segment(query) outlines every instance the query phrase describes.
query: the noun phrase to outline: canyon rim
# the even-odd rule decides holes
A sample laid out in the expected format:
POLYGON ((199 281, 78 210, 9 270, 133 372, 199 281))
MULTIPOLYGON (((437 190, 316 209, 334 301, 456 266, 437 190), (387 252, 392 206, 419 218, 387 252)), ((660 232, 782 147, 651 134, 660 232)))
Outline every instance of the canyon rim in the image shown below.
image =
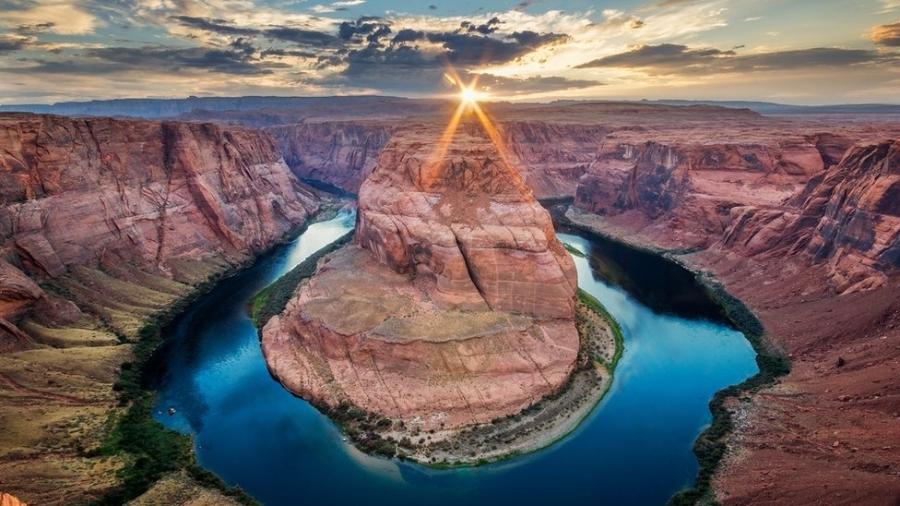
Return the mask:
POLYGON ((900 499, 900 108, 896 98, 900 5, 887 0, 770 2, 688 1, 405 3, 388 0, 286 2, 14 0, 0 3, 0 429, 0 504, 358 504, 364 501, 403 504, 573 504, 599 498, 615 504, 896 504, 900 499))

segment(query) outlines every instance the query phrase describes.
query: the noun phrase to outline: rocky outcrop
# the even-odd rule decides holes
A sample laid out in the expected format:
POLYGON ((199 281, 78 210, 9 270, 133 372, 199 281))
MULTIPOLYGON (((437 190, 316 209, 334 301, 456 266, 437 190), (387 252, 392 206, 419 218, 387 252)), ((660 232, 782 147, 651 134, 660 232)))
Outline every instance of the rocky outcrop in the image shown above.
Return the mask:
POLYGON ((0 317, 7 319, 7 335, 18 335, 12 323, 40 302, 41 309, 33 315, 45 323, 66 323, 80 317, 78 309, 59 297, 47 295, 33 280, 65 285, 71 267, 98 269, 123 281, 147 283, 139 277, 146 273, 189 285, 199 282, 205 274, 240 262, 265 249, 301 223, 317 205, 314 195, 295 180, 268 137, 251 131, 200 124, 99 119, 81 120, 51 116, 5 115, 0 118, 0 268, 0 317))
POLYGON ((900 142, 892 141, 875 145, 857 146, 850 151, 839 164, 818 177, 812 179, 804 190, 786 201, 784 206, 777 208, 764 208, 745 206, 733 208, 731 222, 722 239, 722 247, 750 256, 766 258, 805 253, 813 263, 826 264, 834 288, 842 293, 874 288, 886 284, 890 272, 900 268, 900 142))
POLYGON ((265 248, 304 220, 315 204, 315 197, 292 177, 269 139, 254 132, 202 124, 142 122, 105 119, 78 120, 49 116, 5 116, 0 123, 0 177, 4 180, 0 220, 0 239, 5 256, 31 276, 59 277, 71 265, 95 265, 103 261, 121 261, 178 278, 176 259, 217 256, 235 262, 265 248))
POLYGON ((27 506, 27 504, 19 500, 15 497, 10 494, 5 493, 0 491, 0 506, 27 506))
POLYGON ((794 504, 819 501, 825 483, 830 496, 851 503, 888 503, 896 497, 897 448, 883 443, 896 435, 896 369, 900 339, 897 252, 900 179, 897 141, 859 144, 840 156, 839 163, 833 163, 846 140, 825 134, 808 138, 818 148, 824 169, 807 177, 782 174, 775 178, 757 173, 755 183, 732 171, 712 185, 714 172, 689 169, 687 192, 668 191, 677 205, 657 214, 644 203, 628 209, 628 181, 639 180, 640 171, 633 164, 580 180, 578 202, 584 209, 572 209, 566 215, 584 226, 646 247, 666 249, 688 267, 714 275, 729 291, 746 303, 763 322, 767 340, 792 360, 791 372, 772 386, 726 403, 736 430, 728 439, 728 452, 713 481, 718 500, 724 504, 794 504), (709 227, 716 219, 721 226, 709 227))
POLYGON ((124 363, 133 361, 131 344, 148 322, 207 279, 247 261, 301 225, 318 206, 318 198, 293 176, 267 135, 249 130, 198 123, 134 121, 0 114, 0 420, 28 420, 5 426, 0 449, 0 468, 4 489, 33 504, 80 504, 93 502, 121 484, 116 472, 124 463, 121 456, 100 456, 96 450, 108 436, 108 418, 119 399, 114 387, 124 363), (75 432, 59 427, 80 427, 75 432))
POLYGON ((550 217, 476 124, 465 122, 445 151, 434 146, 441 134, 439 125, 412 125, 396 133, 380 157, 377 169, 361 187, 356 242, 322 261, 317 273, 298 289, 282 314, 271 318, 262 331, 263 347, 271 372, 291 390, 329 409, 347 403, 402 422, 409 428, 456 430, 520 411, 561 387, 574 367, 579 344, 573 318, 576 279, 573 262, 556 239, 550 217))
POLYGON ((402 273, 414 273, 432 297, 466 309, 483 308, 485 303, 492 310, 521 312, 543 317, 572 317, 575 283, 574 267, 568 255, 557 241, 549 215, 536 201, 522 179, 478 131, 479 125, 465 124, 441 161, 431 160, 431 147, 426 142, 431 132, 415 135, 409 133, 392 141, 378 162, 382 169, 372 175, 361 190, 357 242, 374 254, 379 261, 402 273))
POLYGON ((351 193, 358 193, 362 183, 371 173, 375 166, 381 151, 390 138, 392 126, 383 122, 355 121, 357 122, 310 122, 266 128, 289 167, 299 178, 318 180, 329 184, 351 193))
POLYGON ((511 162, 522 175, 538 199, 565 198, 574 195, 578 180, 595 160, 603 144, 604 138, 609 132, 609 128, 602 125, 552 123, 536 121, 509 121, 501 124, 501 133, 511 162))

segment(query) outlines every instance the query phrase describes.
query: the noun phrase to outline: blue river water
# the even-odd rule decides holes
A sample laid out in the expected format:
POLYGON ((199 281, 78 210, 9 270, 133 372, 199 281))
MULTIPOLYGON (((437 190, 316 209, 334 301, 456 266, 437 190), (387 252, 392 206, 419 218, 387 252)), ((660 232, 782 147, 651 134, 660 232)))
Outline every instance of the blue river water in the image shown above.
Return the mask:
POLYGON ((698 469, 691 447, 694 439, 711 419, 707 403, 716 391, 756 373, 755 354, 743 335, 720 321, 703 304, 681 303, 674 309, 665 306, 665 300, 701 300, 700 289, 684 281, 684 272, 670 275, 675 265, 660 266, 656 257, 634 261, 632 255, 573 233, 560 233, 560 239, 587 254, 588 258, 574 256, 580 286, 599 299, 618 320, 625 336, 625 351, 608 395, 574 433, 544 450, 499 464, 455 470, 439 470, 363 455, 343 440, 336 426, 307 403, 285 391, 269 374, 262 358, 256 329, 245 312, 251 295, 353 227, 355 216, 349 209, 330 220, 311 225, 298 239, 271 252, 249 269, 220 283, 211 293, 196 302, 166 330, 168 342, 157 354, 155 417, 167 427, 193 436, 199 462, 231 485, 237 485, 265 505, 441 505, 662 504, 680 488, 690 485, 698 469))

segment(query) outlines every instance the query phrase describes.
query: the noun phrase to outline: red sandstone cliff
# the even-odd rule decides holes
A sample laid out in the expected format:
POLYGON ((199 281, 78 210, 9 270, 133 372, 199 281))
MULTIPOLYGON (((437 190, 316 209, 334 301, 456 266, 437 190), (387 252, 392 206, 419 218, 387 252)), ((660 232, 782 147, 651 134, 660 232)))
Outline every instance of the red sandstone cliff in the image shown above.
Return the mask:
POLYGON ((33 302, 49 297, 31 280, 52 281, 66 276, 70 267, 97 268, 125 281, 138 281, 142 272, 189 284, 201 281, 192 262, 224 265, 235 264, 268 247, 293 228, 302 224, 317 204, 313 194, 291 175, 269 138, 254 132, 205 124, 87 119, 8 114, 0 117, 0 317, 11 335, 9 320, 21 316, 33 302))
POLYGON ((411 125, 393 135, 374 172, 361 188, 356 243, 324 259, 315 275, 300 286, 282 314, 272 318, 262 331, 263 347, 270 369, 289 389, 320 404, 333 407, 344 401, 422 429, 457 429, 518 412, 560 387, 572 371, 579 346, 574 322, 575 270, 570 258, 556 239, 550 218, 533 197, 522 179, 500 156, 477 125, 465 121, 446 151, 435 156, 441 125, 411 125))
POLYGON ((374 169, 381 151, 390 138, 392 125, 381 121, 358 121, 354 122, 309 122, 271 127, 264 129, 274 140, 289 167, 298 177, 319 180, 353 193, 358 193, 362 183, 374 169))
POLYGON ((672 250, 682 262, 696 269, 712 273, 757 313, 766 328, 767 338, 792 359, 792 371, 776 385, 727 403, 737 430, 728 438, 728 453, 714 481, 717 498, 725 504, 805 504, 820 501, 853 504, 889 504, 896 501, 900 451, 889 442, 898 438, 896 366, 900 357, 900 301, 898 297, 900 237, 900 142, 890 141, 851 147, 837 164, 831 164, 844 143, 822 135, 815 144, 826 167, 785 196, 763 171, 741 192, 732 174, 719 189, 711 183, 711 175, 690 167, 680 169, 675 158, 638 156, 638 162, 618 173, 594 173, 580 181, 577 208, 568 215, 587 226, 641 245, 672 250))

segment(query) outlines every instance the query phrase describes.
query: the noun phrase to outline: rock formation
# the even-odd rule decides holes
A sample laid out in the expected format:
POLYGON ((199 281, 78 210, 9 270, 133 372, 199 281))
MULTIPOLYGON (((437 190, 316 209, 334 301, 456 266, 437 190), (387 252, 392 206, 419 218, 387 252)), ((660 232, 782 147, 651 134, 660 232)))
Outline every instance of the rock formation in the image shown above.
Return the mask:
POLYGON ((609 127, 590 124, 563 124, 538 121, 529 121, 517 120, 502 123, 500 127, 510 160, 521 174, 538 199, 565 198, 574 195, 578 180, 595 160, 605 137, 609 132, 609 127))
POLYGON ((150 320, 209 277, 247 261, 301 225, 318 206, 318 198, 292 175, 267 135, 239 128, 193 123, 84 119, 4 113, 0 118, 0 419, 4 436, 0 445, 0 473, 3 489, 32 504, 89 504, 120 484, 117 472, 125 463, 120 455, 98 457, 96 450, 108 436, 110 414, 116 409, 118 393, 113 389, 124 363, 133 361, 131 342, 150 320))
POLYGON ((266 129, 275 142, 289 167, 298 177, 312 179, 327 183, 351 193, 358 193, 362 183, 373 171, 381 151, 390 137, 391 127, 388 123, 377 121, 357 121, 353 122, 309 122, 271 127, 266 129))
POLYGON ((869 289, 884 285, 887 281, 889 272, 900 268, 900 142, 892 141, 874 145, 858 146, 849 151, 841 162, 810 181, 804 190, 788 200, 780 208, 763 208, 751 206, 739 206, 731 209, 731 222, 721 241, 722 247, 738 251, 747 256, 774 257, 804 253, 815 263, 827 264, 829 275, 836 290, 842 293, 869 289))
POLYGON ((24 306, 43 297, 41 291, 28 277, 49 281, 65 276, 70 266, 99 267, 117 277, 134 280, 130 271, 151 273, 189 284, 199 282, 193 262, 235 264, 270 246, 291 229, 302 224, 316 205, 314 195, 295 180, 267 137, 247 130, 221 128, 213 125, 103 119, 78 120, 51 116, 7 115, 0 118, 0 250, 4 259, 0 265, 0 317, 21 316, 24 306))
MULTIPOLYGON (((727 403, 736 432, 727 438, 728 453, 713 482, 718 500, 726 504, 795 504, 819 500, 824 483, 831 497, 851 503, 888 503, 896 498, 897 448, 883 443, 897 436, 895 366, 900 355, 900 307, 897 289, 900 273, 897 261, 900 242, 900 151, 898 141, 864 142, 847 149, 847 136, 815 133, 805 139, 818 152, 821 163, 808 155, 791 157, 806 162, 786 167, 765 164, 758 170, 732 165, 743 156, 717 169, 703 170, 683 161, 695 159, 685 145, 672 145, 673 156, 639 155, 630 163, 620 156, 599 163, 579 183, 576 205, 567 215, 582 225, 647 247, 667 249, 685 265, 713 274, 728 290, 750 306, 765 325, 767 339, 791 358, 792 371, 775 385, 727 403)), ((897 128, 888 126, 883 137, 896 138, 897 128)))
POLYGON ((549 215, 537 203, 519 175, 507 164, 476 123, 464 122, 445 153, 434 154, 441 127, 415 124, 396 132, 379 159, 377 168, 361 188, 356 242, 323 260, 316 275, 300 286, 282 314, 271 318, 262 331, 263 348, 271 371, 292 391, 330 409, 344 402, 422 429, 457 429, 518 412, 561 387, 572 371, 580 342, 573 322, 576 275, 570 258, 556 239, 549 215))

